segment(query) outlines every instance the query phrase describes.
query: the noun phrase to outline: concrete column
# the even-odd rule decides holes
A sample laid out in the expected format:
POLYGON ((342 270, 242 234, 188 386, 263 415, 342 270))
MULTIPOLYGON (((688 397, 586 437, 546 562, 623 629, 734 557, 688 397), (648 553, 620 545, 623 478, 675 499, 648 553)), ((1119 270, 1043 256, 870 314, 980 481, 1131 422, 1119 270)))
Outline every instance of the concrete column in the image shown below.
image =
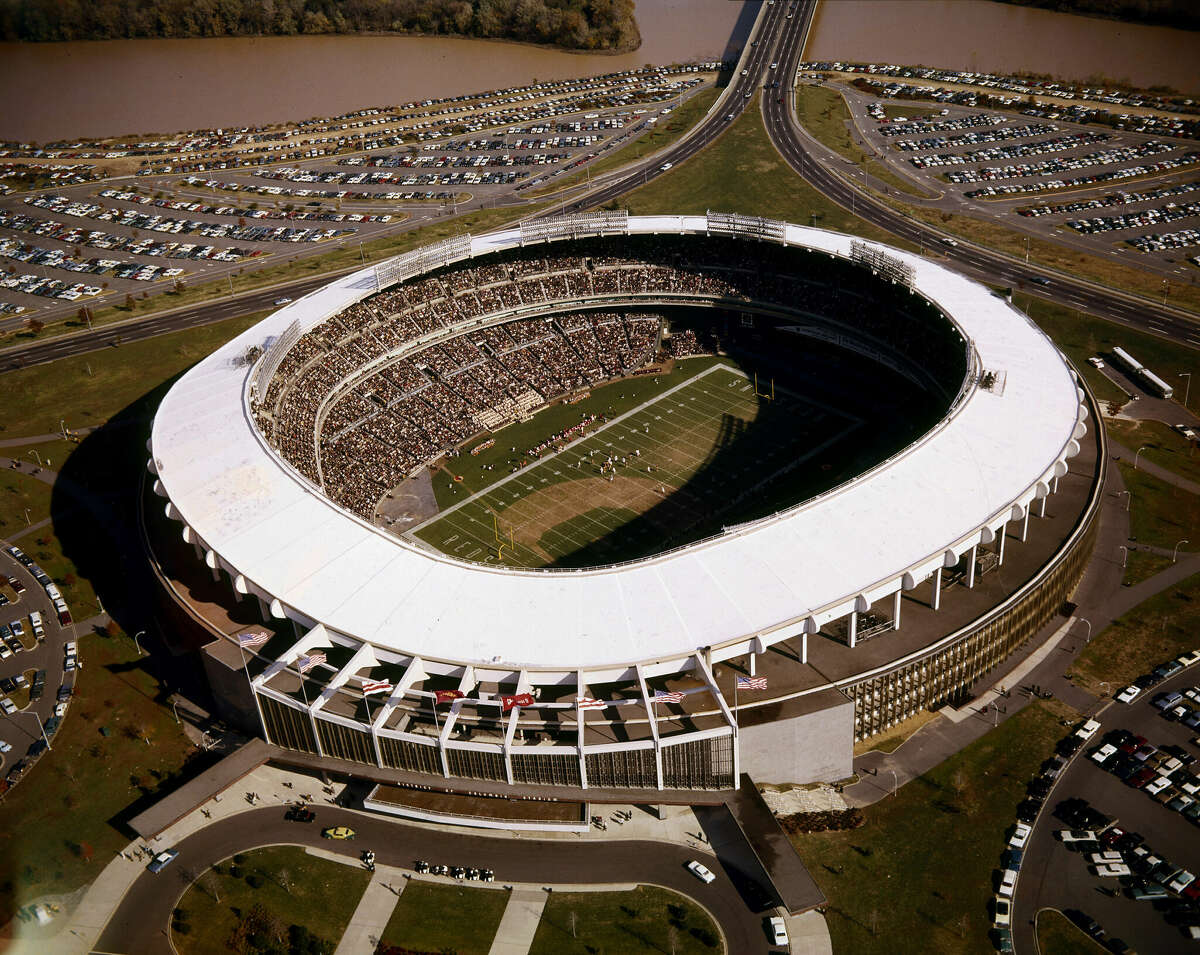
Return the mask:
POLYGON ((808 664, 808 633, 806 632, 801 634, 801 664, 808 664))
POLYGON ((756 676, 756 655, 752 650, 749 654, 749 676, 756 676))
POLYGON ((933 584, 933 591, 932 608, 936 611, 940 609, 940 599, 942 584, 942 575, 943 571, 942 567, 938 567, 935 572, 933 584))
POLYGON ((220 573, 219 568, 210 568, 212 578, 214 582, 220 582, 220 573))
POLYGON ((263 621, 269 623, 273 621, 270 613, 270 608, 268 604, 260 598, 256 597, 263 621))
POLYGON ((1039 506, 1039 517, 1045 518, 1045 514, 1046 506, 1048 496, 1040 499, 1039 506))
POLYGON ((241 602, 246 596, 237 590, 235 583, 235 577, 231 575, 229 579, 231 589, 236 601, 241 602))
POLYGON ((193 536, 192 543, 196 557, 200 560, 203 560, 205 556, 204 551, 197 537, 193 536))
POLYGON ((973 544, 968 555, 968 564, 967 583, 968 589, 973 589, 975 582, 975 567, 977 551, 977 544, 973 544))
POLYGON ((1052 483, 1051 488, 1051 493, 1057 493, 1058 484, 1060 479, 1056 476, 1055 476, 1052 483))
POLYGON ((1030 508, 1026 506, 1021 530, 1020 539, 1022 543, 1026 542, 1028 529, 1030 508))
POLYGON ((851 611, 848 638, 848 644, 850 648, 854 648, 856 644, 858 611, 851 611))
POLYGON ((999 531, 999 546, 998 550, 999 554, 999 566, 1003 566, 1004 558, 1005 540, 1007 532, 1007 521, 1001 527, 999 531))
POLYGON ((894 593, 893 608, 893 626, 897 631, 900 627, 902 591, 898 590, 894 593))

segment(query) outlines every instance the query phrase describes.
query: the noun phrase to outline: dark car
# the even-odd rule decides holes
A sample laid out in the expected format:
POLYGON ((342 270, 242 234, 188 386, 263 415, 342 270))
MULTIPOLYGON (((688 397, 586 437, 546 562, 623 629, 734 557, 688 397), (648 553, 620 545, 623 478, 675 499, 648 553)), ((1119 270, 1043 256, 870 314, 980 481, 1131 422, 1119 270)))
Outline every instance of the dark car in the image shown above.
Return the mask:
POLYGON ((1036 820, 1042 805, 1042 801, 1031 799, 1025 799, 1017 806, 1016 816, 1019 821, 1031 824, 1036 820))
POLYGON ((292 806, 285 812, 285 820, 306 823, 311 823, 315 818, 315 812, 305 807, 299 806, 292 806))

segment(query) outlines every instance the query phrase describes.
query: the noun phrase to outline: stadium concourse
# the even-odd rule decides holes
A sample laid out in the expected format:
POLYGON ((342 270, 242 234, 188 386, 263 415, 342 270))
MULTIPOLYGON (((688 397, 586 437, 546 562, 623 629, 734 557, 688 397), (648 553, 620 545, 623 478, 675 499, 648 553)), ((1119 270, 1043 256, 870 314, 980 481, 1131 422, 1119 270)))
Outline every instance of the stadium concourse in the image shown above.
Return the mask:
POLYGON ((165 396, 152 428, 150 470, 167 515, 147 522, 168 605, 192 628, 218 707, 304 764, 392 783, 537 797, 709 802, 737 789, 743 772, 761 781, 798 782, 849 776, 853 745, 923 710, 967 698, 975 681, 1003 666, 1060 611, 1089 558, 1101 489, 1104 431, 1086 426, 1093 400, 1060 352, 1005 299, 929 260, 825 231, 739 215, 633 217, 608 211, 532 222, 488 235, 451 238, 338 280, 279 311, 196 365, 165 396), (399 528, 381 504, 400 492, 424 499, 425 516, 399 528))

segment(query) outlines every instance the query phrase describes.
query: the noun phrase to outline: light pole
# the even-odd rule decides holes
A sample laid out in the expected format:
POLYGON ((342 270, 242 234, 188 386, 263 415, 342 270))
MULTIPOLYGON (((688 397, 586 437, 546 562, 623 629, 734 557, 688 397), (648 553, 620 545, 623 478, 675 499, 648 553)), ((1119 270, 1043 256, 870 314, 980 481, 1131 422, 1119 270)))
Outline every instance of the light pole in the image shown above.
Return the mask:
POLYGON ((1165 307, 1169 291, 1169 280, 1164 278, 1162 288, 1162 303, 1165 307))
POLYGON ((1176 563, 1179 549, 1183 544, 1190 543, 1190 541, 1186 539, 1180 541, 1176 544, 1173 552, 1172 563, 1176 563))
POLYGON ((1118 545, 1123 552, 1122 568, 1126 568, 1129 549, 1126 545, 1122 545, 1118 545))
POLYGON ((50 742, 45 732, 43 724, 40 717, 35 710, 22 710, 17 713, 8 715, 11 720, 14 715, 32 715, 37 722, 40 733, 48 751, 52 749, 50 742))
POLYGON ((1025 264, 1028 265, 1030 257, 1030 239, 1029 235, 1024 237, 1025 249, 1025 264))
POLYGON ((1078 617, 1080 618, 1076 618, 1087 625, 1087 632, 1085 638, 1085 643, 1089 642, 1092 628, 1091 622, 1086 618, 1078 617))
POLYGON ((1188 379, 1185 388, 1185 396, 1183 404, 1185 409, 1188 407, 1188 399, 1190 392, 1190 381, 1191 373, 1179 373, 1179 377, 1188 379))
POLYGON ((1143 450, 1147 450, 1147 446, 1141 446, 1135 454, 1135 459, 1134 463, 1135 467, 1135 470, 1138 469, 1138 463, 1139 457, 1143 450))
POLYGON ((135 644, 135 648, 138 650, 139 656, 144 655, 144 652, 140 646, 139 640, 140 636, 146 635, 146 631, 142 630, 137 632, 133 637, 133 641, 135 644))
POLYGON ((31 521, 29 513, 30 509, 28 508, 24 508, 24 512, 27 522, 27 526, 31 526, 31 521))
POLYGON ((1126 506, 1125 510, 1129 512, 1131 500, 1131 492, 1128 490, 1125 490, 1117 492, 1118 499, 1122 494, 1127 496, 1126 506))
POLYGON ((32 449, 27 453, 35 459, 39 467, 44 467, 43 463, 38 452, 32 449))
POLYGON ((172 705, 173 713, 175 720, 177 724, 181 724, 177 709, 177 700, 172 697, 172 705))
POLYGON ((898 788, 898 780, 897 775, 895 770, 891 770, 893 777, 893 786, 892 795, 894 798, 897 794, 898 788))

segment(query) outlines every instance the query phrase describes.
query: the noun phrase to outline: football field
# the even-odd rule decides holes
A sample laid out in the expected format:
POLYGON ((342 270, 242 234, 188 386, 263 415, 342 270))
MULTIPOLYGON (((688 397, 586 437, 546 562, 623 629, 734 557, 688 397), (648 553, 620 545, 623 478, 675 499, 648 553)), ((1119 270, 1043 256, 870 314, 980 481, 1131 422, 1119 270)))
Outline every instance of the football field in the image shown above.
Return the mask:
POLYGON ((738 369, 718 363, 554 451, 549 452, 498 483, 453 505, 409 532, 444 553, 466 560, 526 567, 592 565, 641 557, 721 531, 722 524, 737 523, 770 495, 771 484, 849 436, 862 422, 853 416, 759 380, 758 386, 738 369))

